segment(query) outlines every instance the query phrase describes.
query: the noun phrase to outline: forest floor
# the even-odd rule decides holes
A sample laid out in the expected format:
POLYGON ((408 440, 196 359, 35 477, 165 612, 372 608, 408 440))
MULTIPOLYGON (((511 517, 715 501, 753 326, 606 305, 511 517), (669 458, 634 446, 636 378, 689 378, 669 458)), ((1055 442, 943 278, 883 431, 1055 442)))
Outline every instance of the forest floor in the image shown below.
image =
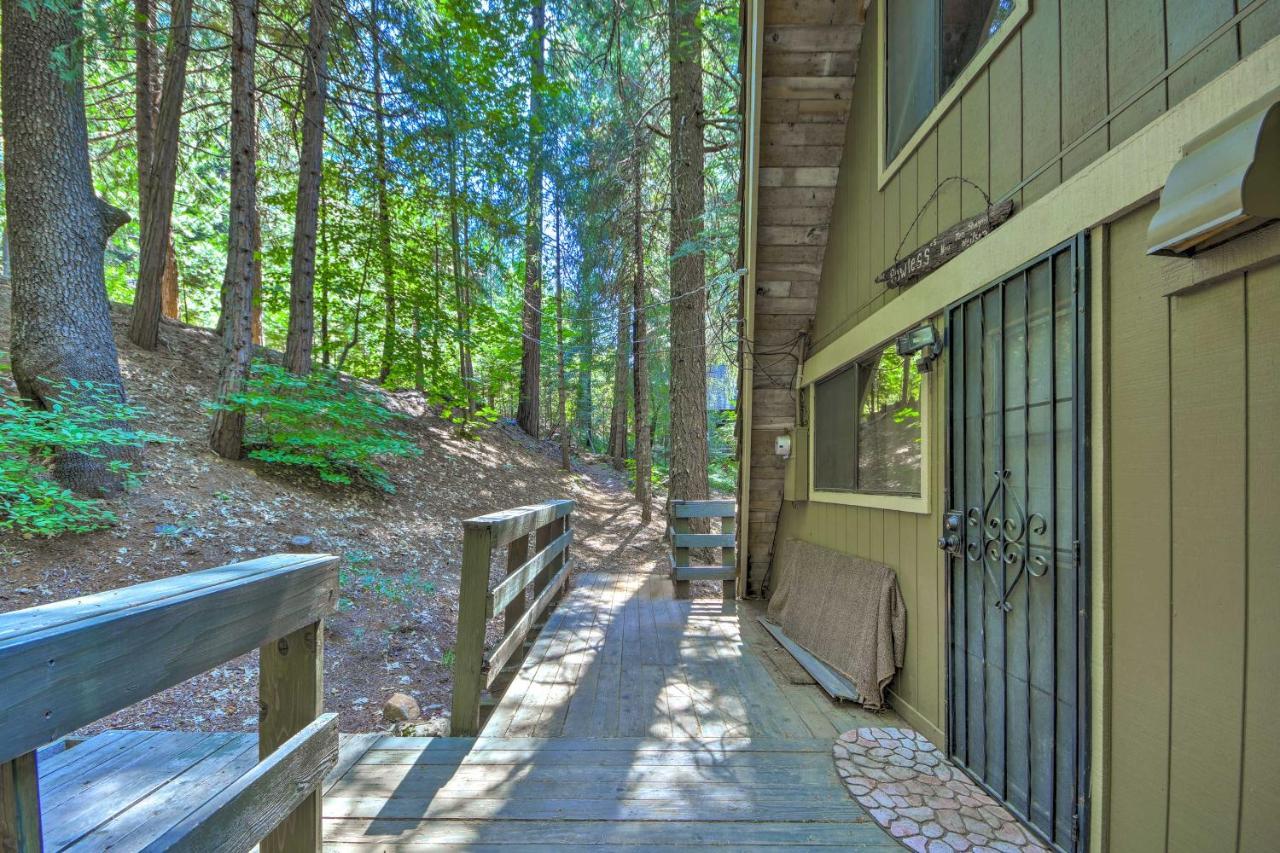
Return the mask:
MULTIPOLYGON (((390 728, 381 718, 382 702, 395 691, 414 696, 429 727, 444 727, 451 686, 451 649, 455 637, 462 519, 498 509, 566 497, 575 499, 575 572, 666 570, 662 498, 656 495, 652 522, 645 526, 623 475, 603 464, 575 459, 572 472, 560 471, 557 445, 533 440, 503 422, 468 440, 432 412, 418 392, 389 393, 389 405, 409 416, 400 425, 422 447, 422 457, 390 461, 395 495, 322 486, 318 482, 269 470, 258 462, 226 462, 208 449, 206 402, 214 396, 219 345, 211 331, 165 321, 157 352, 139 351, 125 337, 129 309, 114 305, 113 317, 127 394, 150 413, 145 427, 175 439, 146 449, 142 485, 112 504, 120 522, 110 530, 49 540, 0 537, 0 613, 296 548, 293 537, 310 537, 312 550, 341 556, 342 601, 340 611, 326 622, 326 706, 340 714, 340 730, 355 732, 390 728)), ((121 728, 250 731, 257 723, 257 663, 253 652, 93 724, 87 731, 121 728)), ((9 313, 7 288, 0 305, 0 350, 8 351, 9 313)))

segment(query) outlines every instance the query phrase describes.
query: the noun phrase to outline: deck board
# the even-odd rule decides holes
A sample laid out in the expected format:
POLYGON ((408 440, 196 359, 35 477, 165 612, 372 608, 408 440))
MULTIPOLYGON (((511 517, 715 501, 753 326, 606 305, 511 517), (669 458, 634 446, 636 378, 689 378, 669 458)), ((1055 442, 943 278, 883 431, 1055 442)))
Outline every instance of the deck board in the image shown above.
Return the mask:
MULTIPOLYGON (((323 784, 326 851, 493 849, 650 849, 827 847, 883 853, 900 849, 847 793, 836 773, 831 751, 836 734, 863 724, 899 725, 897 718, 833 702, 814 685, 794 685, 765 654, 774 640, 755 624, 757 606, 707 600, 675 601, 669 580, 659 575, 608 574, 581 577, 548 618, 478 738, 394 737, 377 733, 343 736, 338 763, 323 784)), ((139 850, 257 763, 256 735, 236 733, 108 732, 41 762, 41 781, 47 849, 139 850)))
POLYGON ((848 850, 887 851, 900 849, 848 795, 835 773, 831 750, 836 734, 859 725, 898 724, 892 715, 875 715, 833 702, 814 685, 795 685, 764 658, 771 636, 752 628, 759 608, 715 600, 674 600, 669 580, 659 575, 600 574, 579 578, 548 621, 477 739, 381 738, 372 743, 327 792, 324 808, 326 849, 338 851, 373 849, 595 849, 625 846, 629 850, 713 847, 837 847, 848 850))

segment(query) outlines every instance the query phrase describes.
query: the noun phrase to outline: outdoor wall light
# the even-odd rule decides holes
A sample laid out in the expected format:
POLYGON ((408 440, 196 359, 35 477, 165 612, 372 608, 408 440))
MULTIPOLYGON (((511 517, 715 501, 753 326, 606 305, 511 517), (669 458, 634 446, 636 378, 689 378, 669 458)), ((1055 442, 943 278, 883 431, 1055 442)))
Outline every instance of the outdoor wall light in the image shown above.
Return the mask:
POLYGON ((896 337, 896 351, 899 356, 905 358, 920 353, 918 364, 921 373, 926 373, 931 370, 932 362, 940 356, 942 351, 942 339, 935 327, 930 323, 926 323, 896 337))
POLYGON ((1161 194, 1160 205, 1148 228, 1148 254, 1189 257, 1280 218, 1280 89, 1276 89, 1189 142, 1183 149, 1183 158, 1174 165, 1161 194))

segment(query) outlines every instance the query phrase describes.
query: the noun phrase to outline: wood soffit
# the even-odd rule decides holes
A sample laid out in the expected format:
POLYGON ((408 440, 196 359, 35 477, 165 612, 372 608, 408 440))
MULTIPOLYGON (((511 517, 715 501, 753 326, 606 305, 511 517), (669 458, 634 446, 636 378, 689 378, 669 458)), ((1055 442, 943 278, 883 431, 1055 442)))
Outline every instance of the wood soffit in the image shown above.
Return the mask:
MULTIPOLYGON (((761 104, 755 323, 757 346, 781 343, 811 326, 817 302, 817 286, 828 236, 828 228, 839 170, 868 0, 764 0, 761 104)), ((758 374, 756 384, 773 385, 767 376, 758 374)))

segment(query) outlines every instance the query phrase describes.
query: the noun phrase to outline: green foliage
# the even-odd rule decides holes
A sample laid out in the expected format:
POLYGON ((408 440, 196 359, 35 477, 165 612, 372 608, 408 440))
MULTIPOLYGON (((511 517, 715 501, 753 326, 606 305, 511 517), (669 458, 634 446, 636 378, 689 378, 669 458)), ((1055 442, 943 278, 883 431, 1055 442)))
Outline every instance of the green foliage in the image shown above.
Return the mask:
MULTIPOLYGON (((415 598, 429 596, 435 592, 435 584, 421 577, 415 568, 397 576, 389 574, 375 563, 373 556, 366 551, 355 549, 344 554, 344 561, 339 570, 339 585, 343 590, 358 590, 382 599, 404 605, 410 605, 415 598)), ((339 608, 345 610, 353 606, 351 599, 341 598, 339 608)))
MULTIPOLYGON (((37 408, 20 399, 6 396, 0 402, 0 530, 17 532, 27 536, 52 537, 67 533, 83 533, 111 526, 117 519, 101 500, 77 496, 50 478, 50 466, 55 455, 73 453, 105 459, 112 448, 141 448, 145 443, 169 440, 163 436, 134 428, 146 412, 121 400, 115 388, 90 382, 70 380, 52 384, 48 410, 37 408)), ((127 460, 110 460, 108 467, 123 478, 127 487, 135 485, 139 474, 127 460)))
POLYGON ((209 407, 240 412, 246 416, 246 446, 249 457, 266 463, 311 471, 326 483, 338 485, 361 484, 388 492, 396 491, 387 471, 378 463, 381 458, 418 456, 421 452, 408 435, 389 426, 400 415, 388 409, 376 394, 329 371, 317 370, 308 376, 298 376, 267 362, 255 361, 244 391, 209 407))

